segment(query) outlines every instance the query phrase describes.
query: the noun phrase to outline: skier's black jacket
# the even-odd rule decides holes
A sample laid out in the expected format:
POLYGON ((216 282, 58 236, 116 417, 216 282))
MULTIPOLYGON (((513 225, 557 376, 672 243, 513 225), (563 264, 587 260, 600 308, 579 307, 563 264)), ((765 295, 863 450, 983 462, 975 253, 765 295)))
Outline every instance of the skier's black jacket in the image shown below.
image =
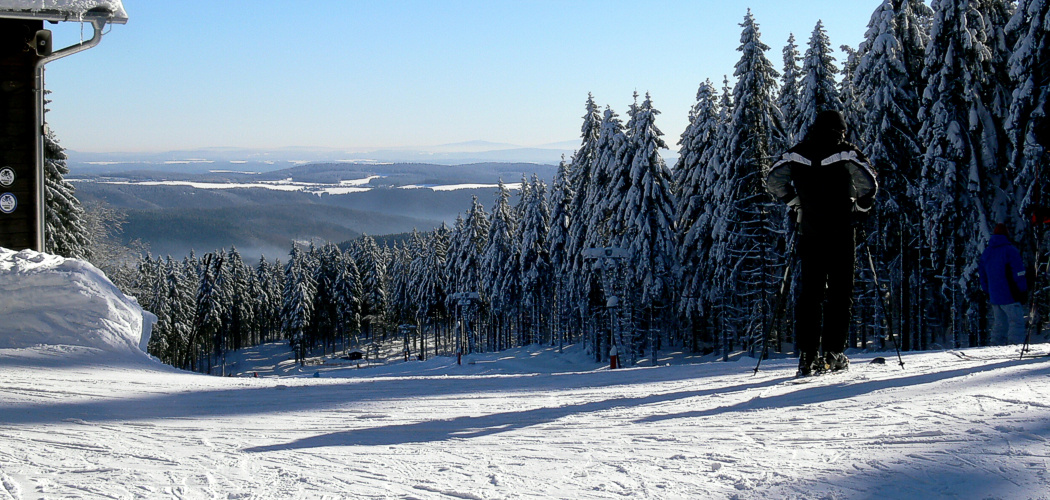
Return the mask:
POLYGON ((830 143, 826 141, 806 140, 787 151, 771 169, 766 178, 767 189, 777 198, 802 212, 802 234, 825 234, 830 231, 850 229, 854 213, 867 212, 872 206, 878 187, 876 176, 867 159, 855 145, 845 141, 830 143))

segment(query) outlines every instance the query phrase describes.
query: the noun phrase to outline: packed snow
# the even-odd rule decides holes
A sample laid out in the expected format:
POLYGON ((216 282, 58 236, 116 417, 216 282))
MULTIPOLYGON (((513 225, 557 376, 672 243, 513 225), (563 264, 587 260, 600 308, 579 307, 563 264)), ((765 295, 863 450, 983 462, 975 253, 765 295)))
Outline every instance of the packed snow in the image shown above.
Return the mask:
POLYGON ((0 248, 0 348, 25 348, 40 344, 78 346, 142 354, 149 340, 149 333, 155 317, 141 309, 136 301, 123 295, 98 269, 86 262, 27 250, 18 252, 0 248))
MULTIPOLYGON (((270 344, 230 354, 225 377, 192 374, 159 364, 137 349, 144 340, 141 312, 90 265, 43 254, 0 252, 0 288, 3 292, 0 365, 0 499, 53 498, 409 498, 421 499, 542 498, 1050 498, 1050 357, 1019 358, 1017 346, 905 353, 903 370, 892 353, 854 353, 850 372, 795 380, 795 359, 771 359, 753 376, 754 359, 737 355, 727 362, 665 352, 656 365, 613 370, 590 360, 580 346, 527 348, 465 357, 461 365, 447 356, 407 362, 396 355, 352 363, 338 355, 311 358, 305 368, 295 365, 285 344, 270 344)), ((1047 354, 1050 344, 1033 345, 1033 354, 1047 354)))

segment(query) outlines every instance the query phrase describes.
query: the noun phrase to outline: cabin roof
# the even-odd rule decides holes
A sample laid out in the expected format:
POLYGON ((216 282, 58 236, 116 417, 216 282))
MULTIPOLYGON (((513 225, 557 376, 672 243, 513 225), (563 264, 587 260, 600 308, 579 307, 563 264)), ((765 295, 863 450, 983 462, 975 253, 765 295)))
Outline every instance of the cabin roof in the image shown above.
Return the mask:
POLYGON ((0 0, 0 18, 33 19, 56 22, 66 21, 81 22, 100 18, 111 24, 126 24, 128 17, 120 0, 0 0))

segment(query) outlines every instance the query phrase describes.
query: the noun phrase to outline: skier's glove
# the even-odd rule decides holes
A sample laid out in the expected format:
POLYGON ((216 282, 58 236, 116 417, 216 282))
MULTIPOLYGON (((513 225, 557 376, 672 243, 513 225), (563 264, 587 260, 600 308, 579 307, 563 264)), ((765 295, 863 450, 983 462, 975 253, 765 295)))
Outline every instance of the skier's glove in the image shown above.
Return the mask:
POLYGON ((802 219, 802 213, 800 197, 796 196, 787 203, 789 211, 789 216, 790 220, 797 224, 800 224, 802 219))

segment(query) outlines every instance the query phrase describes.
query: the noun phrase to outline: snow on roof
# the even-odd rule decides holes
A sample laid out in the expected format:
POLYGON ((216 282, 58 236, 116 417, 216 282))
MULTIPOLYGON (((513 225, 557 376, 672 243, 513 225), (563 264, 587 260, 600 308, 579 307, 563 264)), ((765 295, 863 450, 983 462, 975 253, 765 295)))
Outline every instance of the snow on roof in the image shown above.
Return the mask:
POLYGON ((128 17, 121 0, 0 0, 0 18, 9 17, 39 19, 53 21, 79 21, 86 18, 100 15, 107 18, 108 22, 113 23, 126 24, 128 17))
POLYGON ((87 347, 112 352, 144 354, 155 318, 151 313, 144 312, 134 298, 127 297, 98 269, 86 262, 28 250, 17 252, 0 247, 0 349, 20 349, 43 345, 55 345, 87 347))

